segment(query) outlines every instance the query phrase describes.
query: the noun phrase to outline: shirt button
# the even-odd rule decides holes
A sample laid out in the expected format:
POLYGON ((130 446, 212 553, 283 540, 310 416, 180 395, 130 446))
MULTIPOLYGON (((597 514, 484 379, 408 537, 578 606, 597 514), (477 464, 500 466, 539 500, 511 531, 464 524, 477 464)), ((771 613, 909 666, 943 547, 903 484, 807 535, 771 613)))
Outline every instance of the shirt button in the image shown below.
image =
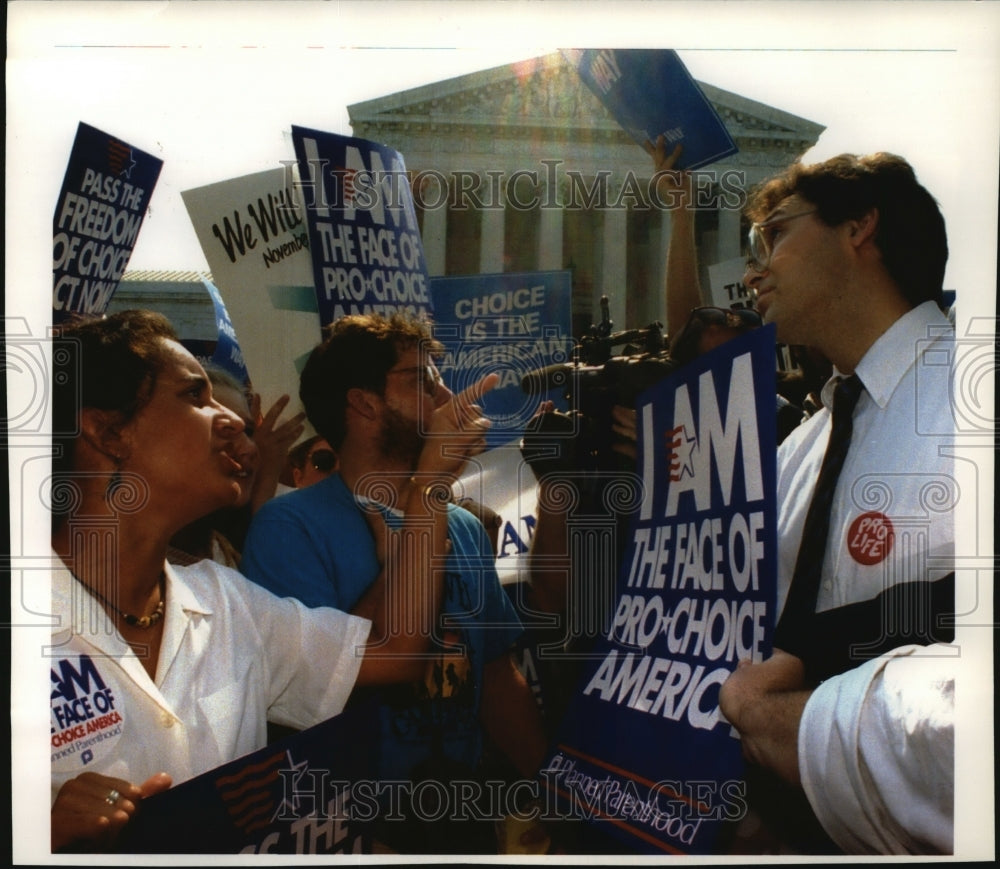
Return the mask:
POLYGON ((823 586, 824 590, 829 591, 832 589, 832 582, 828 581, 824 581, 823 586))
POLYGON ((161 720, 164 728, 171 728, 174 724, 174 717, 168 713, 164 713, 161 720))

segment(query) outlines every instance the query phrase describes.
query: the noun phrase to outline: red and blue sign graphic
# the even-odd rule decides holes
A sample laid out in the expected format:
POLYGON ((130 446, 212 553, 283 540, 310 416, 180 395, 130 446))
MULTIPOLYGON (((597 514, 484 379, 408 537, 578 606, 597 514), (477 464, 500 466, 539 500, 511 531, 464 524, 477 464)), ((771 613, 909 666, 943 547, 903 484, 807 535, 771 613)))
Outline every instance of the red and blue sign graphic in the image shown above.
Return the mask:
POLYGON ((161 160, 119 139, 81 122, 78 128, 54 214, 53 243, 53 321, 58 324, 74 314, 99 315, 104 313, 126 269, 162 166, 161 160))
POLYGON ((319 312, 322 327, 349 314, 374 314, 389 316, 398 312, 416 316, 433 313, 427 269, 410 184, 402 156, 391 148, 361 139, 292 126, 292 136, 299 167, 303 205, 307 219, 319 312))
POLYGON ((370 827, 379 810, 373 798, 363 790, 374 763, 371 735, 374 721, 371 707, 362 704, 342 714, 144 800, 141 811, 128 823, 118 844, 118 851, 134 853, 353 854, 372 852, 370 827))
POLYGON ((719 688, 742 659, 761 661, 770 656, 775 604, 776 528, 776 438, 774 328, 769 326, 739 337, 677 371, 641 395, 637 403, 638 475, 642 482, 641 502, 631 524, 607 634, 599 638, 539 779, 560 813, 585 818, 639 853, 711 854, 723 825, 739 818, 744 807, 743 763, 739 738, 718 709, 719 688))

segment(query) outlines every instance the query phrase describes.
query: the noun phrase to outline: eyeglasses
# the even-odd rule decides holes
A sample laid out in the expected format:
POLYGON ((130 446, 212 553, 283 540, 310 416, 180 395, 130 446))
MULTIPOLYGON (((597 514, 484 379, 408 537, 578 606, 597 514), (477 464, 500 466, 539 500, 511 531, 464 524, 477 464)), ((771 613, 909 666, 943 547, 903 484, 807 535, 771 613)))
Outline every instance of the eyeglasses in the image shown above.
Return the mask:
POLYGON ((443 380, 440 373, 433 364, 429 363, 423 366, 415 366, 393 369, 386 372, 387 375, 417 372, 421 372, 421 383, 425 393, 433 398, 437 393, 438 387, 442 384, 443 380))
POLYGON ((336 454, 331 450, 325 449, 318 449, 309 454, 307 459, 317 471, 325 473, 330 473, 334 468, 336 464, 336 454))
POLYGON ((752 224, 749 231, 748 238, 750 253, 750 259, 749 263, 755 271, 762 272, 768 268, 772 252, 774 233, 773 227, 799 217, 814 213, 819 209, 813 208, 808 210, 789 215, 779 215, 763 222, 752 224))

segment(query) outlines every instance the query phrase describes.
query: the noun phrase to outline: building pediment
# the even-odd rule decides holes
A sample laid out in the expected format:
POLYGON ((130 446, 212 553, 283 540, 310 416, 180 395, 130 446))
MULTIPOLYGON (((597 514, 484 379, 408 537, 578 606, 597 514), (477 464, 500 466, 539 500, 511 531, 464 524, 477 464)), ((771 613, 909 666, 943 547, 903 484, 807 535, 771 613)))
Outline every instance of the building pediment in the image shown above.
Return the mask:
MULTIPOLYGON (((386 141, 418 135, 479 135, 488 130, 504 139, 525 138, 580 142, 599 140, 616 144, 632 141, 585 85, 571 65, 558 52, 433 83, 349 106, 348 112, 355 135, 386 141)), ((824 126, 709 84, 698 82, 741 149, 759 150, 775 145, 799 153, 814 145, 824 126)))

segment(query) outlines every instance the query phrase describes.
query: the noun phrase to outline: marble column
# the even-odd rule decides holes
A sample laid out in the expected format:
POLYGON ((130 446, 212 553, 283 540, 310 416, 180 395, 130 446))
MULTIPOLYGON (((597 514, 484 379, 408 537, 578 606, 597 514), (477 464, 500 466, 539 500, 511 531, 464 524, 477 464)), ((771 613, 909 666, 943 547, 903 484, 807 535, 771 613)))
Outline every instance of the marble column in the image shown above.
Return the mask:
POLYGON ((429 276, 440 276, 446 273, 446 256, 447 236, 448 192, 441 178, 430 178, 429 188, 422 196, 422 201, 428 206, 424 209, 421 235, 427 269, 429 276))
POLYGON ((665 272, 672 222, 671 211, 664 209, 660 211, 661 223, 659 237, 659 249, 652 254, 651 259, 653 271, 650 283, 650 297, 647 303, 648 322, 658 321, 666 326, 665 272))
POLYGON ((737 209, 727 208, 723 206, 718 211, 718 225, 717 248, 718 261, 722 262, 741 256, 742 244, 740 225, 741 212, 737 209))
POLYGON ((563 268, 563 212, 561 208, 547 207, 540 208, 540 225, 538 243, 538 268, 543 271, 550 270, 558 270, 563 268))
POLYGON ((595 321, 599 318, 600 307, 599 303, 601 295, 607 295, 610 303, 610 315, 616 331, 626 328, 627 258, 627 211, 622 208, 608 208, 603 211, 603 222, 601 243, 602 249, 600 284, 595 289, 594 303, 595 321))
POLYGON ((488 208, 481 211, 482 226, 480 244, 480 273, 485 274, 502 273, 504 269, 504 210, 499 208, 488 208))

